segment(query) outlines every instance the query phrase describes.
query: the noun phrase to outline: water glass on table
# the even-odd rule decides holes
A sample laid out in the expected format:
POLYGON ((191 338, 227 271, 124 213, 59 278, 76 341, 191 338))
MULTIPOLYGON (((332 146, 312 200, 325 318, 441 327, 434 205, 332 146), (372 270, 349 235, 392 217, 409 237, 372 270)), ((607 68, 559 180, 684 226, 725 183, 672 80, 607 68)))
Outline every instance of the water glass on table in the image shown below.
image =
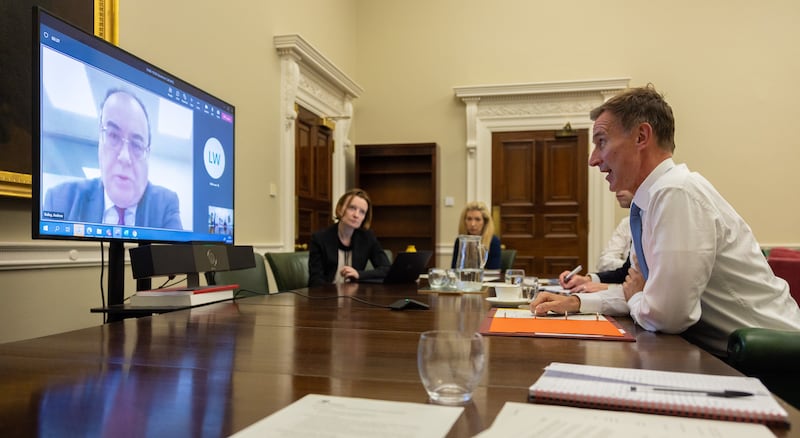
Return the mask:
POLYGON ((507 269, 504 276, 505 282, 514 285, 521 286, 526 272, 522 269, 507 269))
POLYGON ((485 352, 482 336, 478 333, 469 333, 454 331, 428 331, 421 334, 418 346, 418 371, 424 387, 433 403, 448 405, 462 405, 468 403, 483 374, 485 361, 485 352))
POLYGON ((448 285, 448 278, 446 270, 441 268, 431 268, 428 272, 428 282, 431 289, 442 289, 448 285))
POLYGON ((522 286, 523 298, 533 301, 536 297, 539 291, 539 281, 538 277, 533 277, 529 276, 523 278, 522 282, 522 286))

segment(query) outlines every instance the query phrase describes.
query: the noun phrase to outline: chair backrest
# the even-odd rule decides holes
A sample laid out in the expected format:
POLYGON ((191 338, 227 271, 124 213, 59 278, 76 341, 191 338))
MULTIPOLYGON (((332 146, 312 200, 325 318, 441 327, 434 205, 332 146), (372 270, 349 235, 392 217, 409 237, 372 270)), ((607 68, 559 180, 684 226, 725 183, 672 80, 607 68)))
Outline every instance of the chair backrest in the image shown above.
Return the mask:
POLYGON ((264 259, 260 254, 254 252, 255 267, 231 271, 220 271, 214 273, 214 284, 237 284, 240 286, 237 292, 248 292, 260 294, 268 294, 268 285, 267 274, 264 259))
POLYGON ((512 268, 517 254, 517 250, 511 249, 501 249, 501 270, 504 271, 512 268))
POLYGON ((771 248, 768 253, 768 257, 800 259, 800 251, 794 250, 789 248, 779 247, 771 248))
MULTIPOLYGON (((393 261, 393 254, 391 250, 389 249, 384 249, 385 254, 386 254, 389 261, 391 264, 393 261)), ((366 270, 370 270, 374 269, 374 267, 370 260, 367 260, 367 263, 365 268, 366 270)))
POLYGON ((309 276, 308 263, 309 255, 309 251, 301 251, 297 252, 269 252, 265 254, 275 280, 278 291, 284 291, 304 288, 308 286, 309 276))
POLYGON ((791 296, 800 304, 800 252, 784 248, 774 248, 769 253, 767 260, 775 275, 786 280, 789 285, 791 296))

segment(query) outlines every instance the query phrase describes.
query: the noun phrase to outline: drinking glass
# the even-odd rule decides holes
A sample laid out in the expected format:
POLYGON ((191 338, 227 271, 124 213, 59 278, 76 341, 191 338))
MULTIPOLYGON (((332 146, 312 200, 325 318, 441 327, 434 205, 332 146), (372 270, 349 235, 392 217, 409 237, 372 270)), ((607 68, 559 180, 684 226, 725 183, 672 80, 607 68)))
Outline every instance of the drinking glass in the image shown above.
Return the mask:
POLYGON ((523 278, 522 282, 523 298, 530 300, 534 300, 539 291, 539 282, 538 277, 532 277, 528 276, 523 278))
POLYGON ((458 286, 458 275, 455 269, 447 269, 446 272, 447 280, 445 288, 449 290, 457 290, 458 286))
POLYGON ((470 401, 474 390, 480 381, 485 366, 485 354, 483 338, 479 333, 467 333, 455 331, 428 331, 421 334, 418 346, 418 370, 423 384, 430 398, 434 403, 447 405, 463 405, 470 401))
POLYGON ((440 289, 446 286, 448 282, 447 272, 443 269, 439 268, 431 268, 428 272, 428 282, 431 289, 440 289))
POLYGON ((505 282, 516 285, 521 285, 525 276, 525 271, 522 269, 507 269, 505 273, 505 282))

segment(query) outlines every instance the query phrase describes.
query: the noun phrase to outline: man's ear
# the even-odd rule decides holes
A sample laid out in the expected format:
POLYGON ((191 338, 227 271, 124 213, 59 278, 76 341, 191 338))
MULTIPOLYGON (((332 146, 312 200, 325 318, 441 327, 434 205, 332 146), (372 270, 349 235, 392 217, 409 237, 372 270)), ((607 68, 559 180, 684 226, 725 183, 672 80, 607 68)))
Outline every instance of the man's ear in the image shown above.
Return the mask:
POLYGON ((635 141, 638 148, 642 148, 649 144, 653 138, 653 129, 651 125, 647 122, 643 122, 638 125, 636 132, 636 136, 635 141))

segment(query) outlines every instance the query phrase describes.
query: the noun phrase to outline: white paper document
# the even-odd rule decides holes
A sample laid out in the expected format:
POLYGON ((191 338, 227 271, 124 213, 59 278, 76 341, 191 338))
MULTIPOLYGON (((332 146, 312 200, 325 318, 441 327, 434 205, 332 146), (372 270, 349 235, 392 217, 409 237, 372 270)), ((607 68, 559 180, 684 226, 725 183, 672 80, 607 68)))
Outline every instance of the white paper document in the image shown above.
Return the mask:
POLYGON ((445 436, 463 411, 463 407, 453 407, 424 404, 309 394, 277 412, 232 435, 237 438, 258 437, 324 437, 328 438, 371 437, 391 438, 398 437, 439 438, 445 436))
POLYGON ((624 437, 651 438, 705 437, 748 438, 775 437, 765 425, 656 415, 558 406, 507 402, 495 419, 491 427, 475 437, 482 438, 527 438, 588 438, 620 438, 624 437))
POLYGON ((560 294, 564 295, 568 295, 571 294, 571 291, 562 287, 558 284, 553 285, 539 286, 539 292, 543 291, 560 294))
POLYGON ((606 321, 607 319, 603 315, 591 313, 579 313, 564 315, 560 315, 554 314, 545 316, 535 315, 528 309, 510 308, 500 308, 495 310, 494 318, 506 318, 529 319, 550 319, 559 320, 567 319, 572 320, 595 321, 606 321))

